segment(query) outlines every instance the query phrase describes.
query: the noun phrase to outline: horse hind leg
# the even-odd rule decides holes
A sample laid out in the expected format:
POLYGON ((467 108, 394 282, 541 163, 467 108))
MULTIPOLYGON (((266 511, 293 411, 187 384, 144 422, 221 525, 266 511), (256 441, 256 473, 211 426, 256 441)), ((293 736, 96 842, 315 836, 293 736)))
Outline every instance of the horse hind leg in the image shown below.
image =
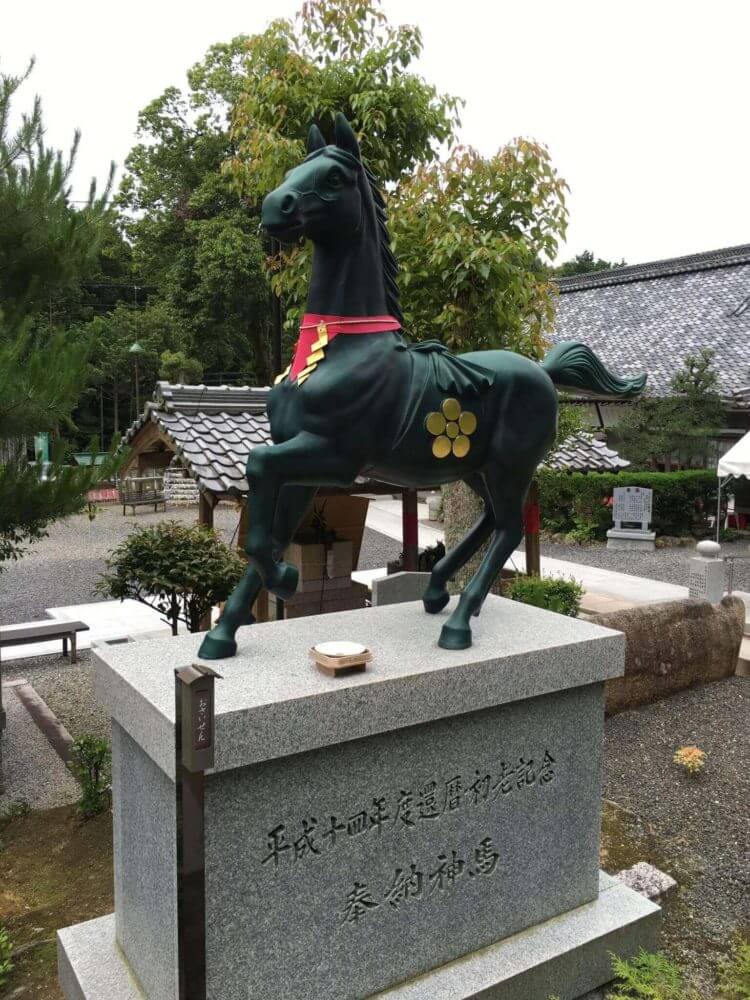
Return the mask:
POLYGON ((466 484, 484 501, 485 510, 466 535, 437 562, 433 568, 428 586, 423 596, 423 602, 426 612, 433 614, 438 613, 445 607, 449 600, 447 585, 450 579, 464 566, 491 534, 494 526, 494 518, 488 492, 483 478, 477 473, 465 479, 466 484))
POLYGON ((490 589, 508 558, 518 545, 523 535, 522 506, 530 478, 514 476, 509 483, 508 478, 495 471, 484 474, 491 501, 489 506, 493 513, 494 534, 487 551, 477 571, 464 589, 457 606, 442 629, 439 641, 440 647, 448 649, 465 649, 471 645, 470 618, 479 613, 490 589))

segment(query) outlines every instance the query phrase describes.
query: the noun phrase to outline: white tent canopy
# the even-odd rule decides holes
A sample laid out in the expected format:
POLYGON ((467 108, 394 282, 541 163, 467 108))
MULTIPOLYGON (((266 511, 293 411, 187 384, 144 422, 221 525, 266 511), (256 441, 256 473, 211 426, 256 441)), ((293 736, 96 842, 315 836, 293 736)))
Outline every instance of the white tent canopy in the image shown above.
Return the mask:
POLYGON ((718 478, 731 476, 738 477, 744 476, 750 478, 750 432, 748 432, 722 456, 718 463, 717 472, 718 478))

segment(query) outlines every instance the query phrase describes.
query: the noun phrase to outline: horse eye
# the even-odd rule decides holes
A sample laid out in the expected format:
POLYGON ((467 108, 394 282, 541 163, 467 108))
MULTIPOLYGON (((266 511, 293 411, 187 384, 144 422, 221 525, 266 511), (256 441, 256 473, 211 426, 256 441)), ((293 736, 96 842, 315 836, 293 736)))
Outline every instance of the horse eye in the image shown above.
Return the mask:
POLYGON ((327 179, 330 186, 334 188, 339 188, 342 186, 344 178, 342 172, 337 169, 332 169, 329 173, 327 179))

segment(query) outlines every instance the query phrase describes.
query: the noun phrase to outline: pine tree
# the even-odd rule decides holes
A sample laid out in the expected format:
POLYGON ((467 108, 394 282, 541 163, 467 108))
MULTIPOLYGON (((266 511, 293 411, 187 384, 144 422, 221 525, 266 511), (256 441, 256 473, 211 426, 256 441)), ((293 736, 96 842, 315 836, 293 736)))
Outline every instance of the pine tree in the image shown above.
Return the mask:
POLYGON ((66 426, 86 382, 88 344, 80 340, 73 342, 51 324, 44 308, 53 295, 75 282, 97 252, 109 188, 98 198, 93 182, 85 208, 78 212, 71 203, 69 183, 79 139, 76 133, 69 156, 45 146, 41 102, 35 97, 31 111, 22 115, 16 132, 10 130, 12 100, 33 69, 33 61, 22 76, 0 74, 0 563, 19 556, 27 543, 41 537, 49 523, 84 507, 86 492, 98 478, 111 472, 113 461, 101 468, 63 467, 64 444, 58 436, 50 468, 43 471, 27 459, 28 440, 35 434, 48 431, 55 436, 66 426))

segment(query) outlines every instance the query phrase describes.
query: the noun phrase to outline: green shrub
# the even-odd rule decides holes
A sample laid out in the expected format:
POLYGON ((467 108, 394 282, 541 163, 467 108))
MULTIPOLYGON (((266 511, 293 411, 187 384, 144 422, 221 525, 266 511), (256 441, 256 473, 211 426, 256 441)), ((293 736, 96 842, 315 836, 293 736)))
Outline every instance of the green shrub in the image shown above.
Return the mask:
POLYGON ((9 973, 13 970, 13 963, 11 962, 12 946, 7 931, 0 924, 0 987, 6 984, 9 973))
POLYGON ((591 473, 569 473, 540 469, 538 473, 542 525, 545 530, 557 533, 569 533, 576 540, 604 539, 608 528, 612 526, 612 511, 610 501, 615 487, 638 486, 654 490, 652 527, 660 535, 678 536, 697 535, 706 532, 709 515, 713 514, 716 504, 717 482, 715 472, 704 470, 688 470, 669 473, 651 472, 591 473))
POLYGON ((247 563, 238 552, 222 541, 215 532, 203 526, 187 525, 172 520, 133 530, 109 556, 106 570, 97 586, 96 591, 108 597, 123 600, 131 598, 159 610, 177 636, 179 623, 183 621, 191 632, 199 631, 203 617, 209 613, 214 605, 226 599, 247 569, 247 563))
POLYGON ((81 784, 82 796, 78 809, 84 817, 91 817, 101 812, 108 806, 111 788, 111 751, 107 741, 93 736, 84 736, 73 743, 71 769, 81 784))
POLYGON ((648 953, 642 950, 635 958, 626 961, 612 955, 612 966, 617 980, 613 991, 607 995, 607 1000, 699 1000, 698 994, 687 986, 678 968, 660 953, 648 953))
POLYGON ((571 617, 576 617, 580 608, 583 589, 578 582, 573 579, 519 575, 506 585, 506 593, 511 599, 556 612, 571 617))
POLYGON ((733 950, 732 958, 725 961, 720 965, 718 985, 720 1000, 750 1000, 750 942, 744 941, 739 941, 733 950))

